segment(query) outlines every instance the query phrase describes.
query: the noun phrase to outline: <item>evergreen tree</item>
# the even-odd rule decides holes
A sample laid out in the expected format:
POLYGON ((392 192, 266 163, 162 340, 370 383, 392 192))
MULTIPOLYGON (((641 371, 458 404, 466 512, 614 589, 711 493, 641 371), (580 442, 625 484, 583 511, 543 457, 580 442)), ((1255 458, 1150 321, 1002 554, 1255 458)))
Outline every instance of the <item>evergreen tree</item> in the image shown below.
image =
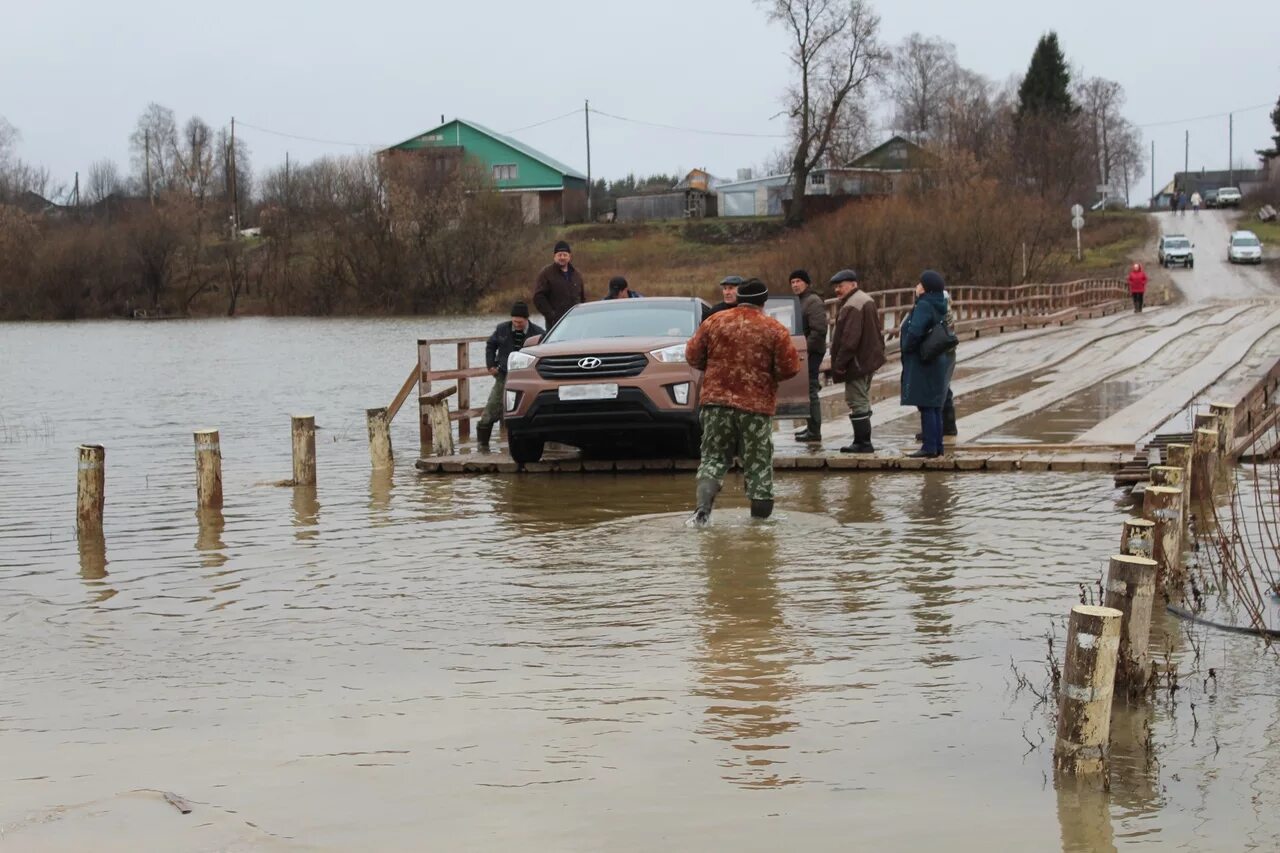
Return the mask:
POLYGON ((1055 32, 1051 31, 1041 37, 1032 56, 1027 73, 1019 88, 1018 116, 1039 115, 1064 118, 1075 113, 1077 109, 1069 93, 1070 75, 1055 32))

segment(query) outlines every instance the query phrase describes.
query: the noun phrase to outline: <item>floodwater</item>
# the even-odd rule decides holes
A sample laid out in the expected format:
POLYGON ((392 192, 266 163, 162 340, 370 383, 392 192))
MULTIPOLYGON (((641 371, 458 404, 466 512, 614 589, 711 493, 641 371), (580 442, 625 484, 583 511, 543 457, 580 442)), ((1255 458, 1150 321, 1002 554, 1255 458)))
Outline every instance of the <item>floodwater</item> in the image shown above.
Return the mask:
POLYGON ((799 473, 779 476, 776 521, 751 524, 738 481, 730 479, 710 530, 687 529, 691 475, 418 477, 412 411, 394 423, 397 468, 386 476, 369 472, 363 409, 388 402, 414 362, 416 337, 482 333, 496 317, 443 320, 286 320, 0 325, 0 849, 24 850, 778 849, 952 850, 1274 849, 1280 829, 1280 706, 1275 657, 1256 640, 1157 618, 1157 646, 1182 676, 1149 707, 1118 711, 1109 785, 1056 783, 1052 772, 1053 708, 1035 695, 1046 689, 1049 634, 1060 657, 1068 608, 1097 583, 1127 510, 1107 476, 1088 474, 799 473), (75 445, 89 440, 107 445, 106 535, 78 544, 74 531, 75 445), (195 513, 192 430, 220 427, 227 503, 222 513, 195 513), (289 414, 317 415, 319 487, 277 487, 290 473, 289 414), (168 790, 193 803, 184 816, 160 798, 168 790))

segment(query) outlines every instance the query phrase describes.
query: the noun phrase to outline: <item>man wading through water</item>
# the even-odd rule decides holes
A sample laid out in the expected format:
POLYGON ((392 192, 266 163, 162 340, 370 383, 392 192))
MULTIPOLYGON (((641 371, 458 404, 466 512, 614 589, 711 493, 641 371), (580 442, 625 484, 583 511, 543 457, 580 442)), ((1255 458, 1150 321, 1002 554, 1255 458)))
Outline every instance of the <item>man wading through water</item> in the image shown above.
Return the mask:
POLYGON ((700 395, 702 432, 700 465, 697 472, 696 511, 690 522, 697 526, 706 526, 734 449, 738 447, 753 518, 768 518, 773 509, 772 428, 778 384, 799 372, 799 358, 786 327, 762 311, 768 296, 767 286, 752 278, 737 288, 737 308, 707 317, 686 346, 686 360, 690 366, 705 371, 700 395))
POLYGON ((526 303, 518 302, 512 305, 510 321, 498 324, 486 343, 486 366, 490 375, 494 376, 494 384, 477 426, 477 441, 481 452, 488 452, 493 425, 502 418, 507 363, 510 353, 521 350, 527 338, 544 334, 544 330, 529 320, 529 311, 526 303))
POLYGON ((831 344, 831 373, 833 381, 843 382, 854 438, 850 445, 840 448, 844 453, 874 453, 871 441, 872 415, 869 395, 873 374, 886 362, 881 321, 875 301, 859 288, 857 273, 849 269, 838 271, 831 279, 840 304, 831 344))
POLYGON ((583 277, 571 263, 571 251, 568 242, 561 240, 554 245, 553 262, 542 269, 536 278, 533 296, 534 305, 543 314, 547 329, 551 329, 565 313, 576 304, 585 302, 585 289, 583 277))

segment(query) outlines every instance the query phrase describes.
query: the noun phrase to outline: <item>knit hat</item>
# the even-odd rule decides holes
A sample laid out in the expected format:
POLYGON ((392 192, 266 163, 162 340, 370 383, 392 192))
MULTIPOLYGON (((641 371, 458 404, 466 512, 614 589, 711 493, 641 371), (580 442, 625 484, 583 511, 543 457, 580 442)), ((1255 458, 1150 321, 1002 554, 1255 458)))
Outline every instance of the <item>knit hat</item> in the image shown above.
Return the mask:
POLYGON ((768 298, 768 288, 763 282, 756 278, 752 278, 740 285, 737 292, 739 302, 759 306, 763 306, 768 298))
POLYGON ((739 287, 744 284, 744 279, 736 275, 730 275, 721 280, 720 285, 731 285, 737 287, 739 287))
POLYGON ((553 254, 561 252, 571 253, 571 249, 569 243, 563 239, 556 242, 553 250, 553 254))
POLYGON ((523 302, 516 302, 511 306, 510 316, 514 317, 529 318, 529 310, 527 304, 523 302))
POLYGON ((946 286, 943 276, 939 273, 933 270, 926 270, 921 274, 920 281, 926 292, 942 293, 946 286))
POLYGON ((621 276, 614 276, 609 280, 608 289, 610 293, 617 293, 628 288, 627 280, 621 276))
POLYGON ((796 269, 791 272, 788 281, 799 279, 806 284, 811 284, 811 278, 805 269, 796 269))
POLYGON ((846 268, 839 271, 831 277, 829 283, 833 285, 843 282, 853 282, 857 283, 859 279, 858 273, 851 269, 846 268))

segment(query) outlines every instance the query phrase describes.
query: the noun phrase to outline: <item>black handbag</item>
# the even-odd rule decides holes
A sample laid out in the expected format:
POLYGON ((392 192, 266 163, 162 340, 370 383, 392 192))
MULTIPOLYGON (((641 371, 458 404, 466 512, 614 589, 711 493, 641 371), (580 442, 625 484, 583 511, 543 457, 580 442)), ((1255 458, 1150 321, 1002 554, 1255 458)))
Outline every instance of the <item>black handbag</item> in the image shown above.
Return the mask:
POLYGON ((925 336, 919 347, 919 355, 922 362, 927 364, 932 362, 940 356, 955 349, 959 342, 957 336, 947 328, 945 322, 938 321, 925 336))

